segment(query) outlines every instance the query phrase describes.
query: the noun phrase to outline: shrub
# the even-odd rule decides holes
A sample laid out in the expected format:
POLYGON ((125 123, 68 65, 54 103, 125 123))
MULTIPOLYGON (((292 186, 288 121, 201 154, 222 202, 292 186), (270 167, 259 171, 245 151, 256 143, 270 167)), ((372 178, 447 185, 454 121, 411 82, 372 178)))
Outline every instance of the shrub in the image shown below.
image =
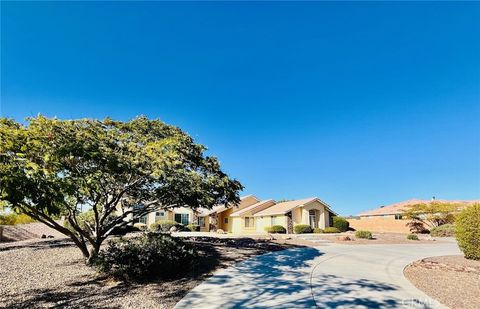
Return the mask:
POLYGON ((25 214, 22 214, 11 213, 7 214, 0 214, 0 225, 8 225, 25 224, 35 222, 35 220, 29 216, 25 214))
POLYGON ((334 227, 326 227, 323 232, 326 233, 340 233, 340 230, 338 228, 334 227))
POLYGON ((345 232, 348 231, 349 227, 349 223, 345 218, 341 217, 335 217, 337 216, 333 217, 333 221, 332 226, 336 228, 341 232, 345 232))
POLYGON ((324 230, 320 228, 316 228, 312 231, 315 233, 324 233, 324 230))
POLYGON ((160 232, 169 232, 172 227, 177 227, 178 229, 183 226, 179 223, 175 221, 169 220, 159 220, 154 223, 150 225, 150 230, 160 232))
POLYGON ((480 204, 477 203, 464 209, 457 217, 455 223, 455 236, 460 248, 464 254, 467 259, 480 260, 480 204))
POLYGON ((109 241, 107 247, 103 250, 94 258, 93 265, 101 272, 123 280, 141 280, 155 278, 169 278, 189 269, 197 256, 193 248, 178 238, 171 237, 170 235, 155 233, 148 233, 141 236, 126 239, 122 238, 117 240, 109 241))
POLYGON ((192 232, 200 231, 200 226, 196 224, 190 224, 186 226, 187 230, 191 231, 192 232))
POLYGON ((360 230, 355 232, 355 237, 363 239, 373 239, 372 233, 370 231, 366 231, 360 230))
POLYGON ((141 231, 137 228, 132 225, 125 225, 127 226, 115 227, 111 233, 111 235, 122 236, 127 234, 128 233, 141 231))
POLYGON ((406 238, 409 240, 416 240, 418 241, 419 239, 417 235, 413 234, 408 234, 406 238))
POLYGON ((297 224, 294 228, 294 232, 297 234, 308 233, 312 233, 312 227, 311 229, 310 225, 302 224, 298 225, 297 224))
POLYGON ((275 233, 284 234, 286 233, 286 229, 283 226, 279 225, 273 225, 275 226, 267 227, 266 230, 269 233, 275 233))
POLYGON ((455 230, 455 228, 453 224, 445 224, 437 227, 432 228, 430 231, 430 235, 434 237, 453 237, 455 234, 454 228, 455 230))

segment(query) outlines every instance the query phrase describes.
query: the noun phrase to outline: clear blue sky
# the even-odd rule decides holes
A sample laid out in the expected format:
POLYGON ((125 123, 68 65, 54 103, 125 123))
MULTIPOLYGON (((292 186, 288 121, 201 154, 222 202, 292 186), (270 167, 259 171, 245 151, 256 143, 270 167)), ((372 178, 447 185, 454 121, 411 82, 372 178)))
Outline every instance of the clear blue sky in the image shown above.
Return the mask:
POLYGON ((355 214, 363 210, 411 198, 480 199, 480 3, 374 2, 234 3, 96 2, 1 2, 1 115, 19 120, 40 113, 61 118, 104 117, 126 120, 140 114, 180 126, 218 157, 226 171, 245 185, 245 191, 261 198, 288 199, 318 196, 343 215, 355 214))

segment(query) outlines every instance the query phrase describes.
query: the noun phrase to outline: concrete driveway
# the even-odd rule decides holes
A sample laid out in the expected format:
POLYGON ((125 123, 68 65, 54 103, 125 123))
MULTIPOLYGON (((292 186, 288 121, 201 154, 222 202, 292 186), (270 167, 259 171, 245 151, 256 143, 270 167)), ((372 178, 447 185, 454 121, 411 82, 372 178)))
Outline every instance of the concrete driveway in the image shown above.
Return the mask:
POLYGON ((174 308, 332 308, 441 308, 445 307, 414 287, 403 275, 403 268, 413 261, 430 256, 461 254, 455 242, 448 243, 392 245, 348 245, 330 244, 314 248, 300 248, 271 253, 253 258, 219 272, 192 290, 174 308))

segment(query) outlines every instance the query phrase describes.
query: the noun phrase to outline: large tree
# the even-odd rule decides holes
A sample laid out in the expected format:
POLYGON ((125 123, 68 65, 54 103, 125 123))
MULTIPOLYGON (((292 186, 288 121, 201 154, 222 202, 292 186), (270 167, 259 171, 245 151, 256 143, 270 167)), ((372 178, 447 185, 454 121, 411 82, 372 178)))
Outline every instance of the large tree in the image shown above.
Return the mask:
POLYGON ((457 208, 462 205, 460 204, 449 203, 433 201, 429 203, 423 203, 412 205, 403 211, 403 216, 410 220, 407 224, 413 232, 423 232, 424 230, 433 228, 448 223, 453 223, 454 219, 454 213, 457 212, 457 208))
POLYGON ((111 234, 114 228, 124 226, 136 219, 160 207, 165 209, 180 206, 209 208, 218 203, 236 203, 239 199, 238 193, 243 187, 237 180, 231 179, 221 170, 219 163, 215 157, 205 155, 205 147, 195 143, 191 137, 178 128, 156 120, 139 117, 125 123, 109 119, 99 120, 88 119, 70 120, 51 119, 40 116, 29 119, 25 126, 10 119, 0 118, 0 202, 19 212, 24 213, 70 237, 88 260, 97 254, 103 241, 111 234), (68 228, 54 219, 63 214, 68 222, 68 228), (92 214, 86 221, 80 209, 89 209, 92 214))

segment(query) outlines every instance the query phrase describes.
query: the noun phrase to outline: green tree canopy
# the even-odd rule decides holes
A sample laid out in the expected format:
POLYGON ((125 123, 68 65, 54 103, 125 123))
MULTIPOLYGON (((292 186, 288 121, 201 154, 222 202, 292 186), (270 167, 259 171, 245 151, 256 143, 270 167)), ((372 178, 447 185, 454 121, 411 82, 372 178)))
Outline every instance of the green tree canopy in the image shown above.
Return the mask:
POLYGON ((157 120, 150 120, 141 116, 127 122, 115 121, 110 119, 98 120, 89 119, 71 120, 51 119, 39 116, 28 120, 28 125, 23 125, 9 119, 0 118, 0 202, 19 212, 24 213, 71 237, 87 259, 98 252, 101 244, 115 227, 122 226, 160 207, 165 209, 181 206, 210 208, 217 203, 235 203, 239 201, 238 193, 243 187, 238 181, 230 178, 222 171, 217 158, 205 155, 205 147, 195 143, 193 139, 180 129, 157 120), (83 207, 93 211, 93 218, 81 223, 80 211, 83 207), (59 215, 65 215, 71 228, 67 229, 53 219, 59 215), (91 251, 87 251, 87 242, 93 247, 91 251))
POLYGON ((436 202, 434 201, 429 203, 424 203, 412 205, 403 212, 403 216, 411 220, 407 225, 411 227, 409 228, 414 231, 422 231, 425 227, 429 228, 433 228, 441 225, 449 223, 453 223, 454 219, 454 214, 459 206, 459 204, 436 202))

